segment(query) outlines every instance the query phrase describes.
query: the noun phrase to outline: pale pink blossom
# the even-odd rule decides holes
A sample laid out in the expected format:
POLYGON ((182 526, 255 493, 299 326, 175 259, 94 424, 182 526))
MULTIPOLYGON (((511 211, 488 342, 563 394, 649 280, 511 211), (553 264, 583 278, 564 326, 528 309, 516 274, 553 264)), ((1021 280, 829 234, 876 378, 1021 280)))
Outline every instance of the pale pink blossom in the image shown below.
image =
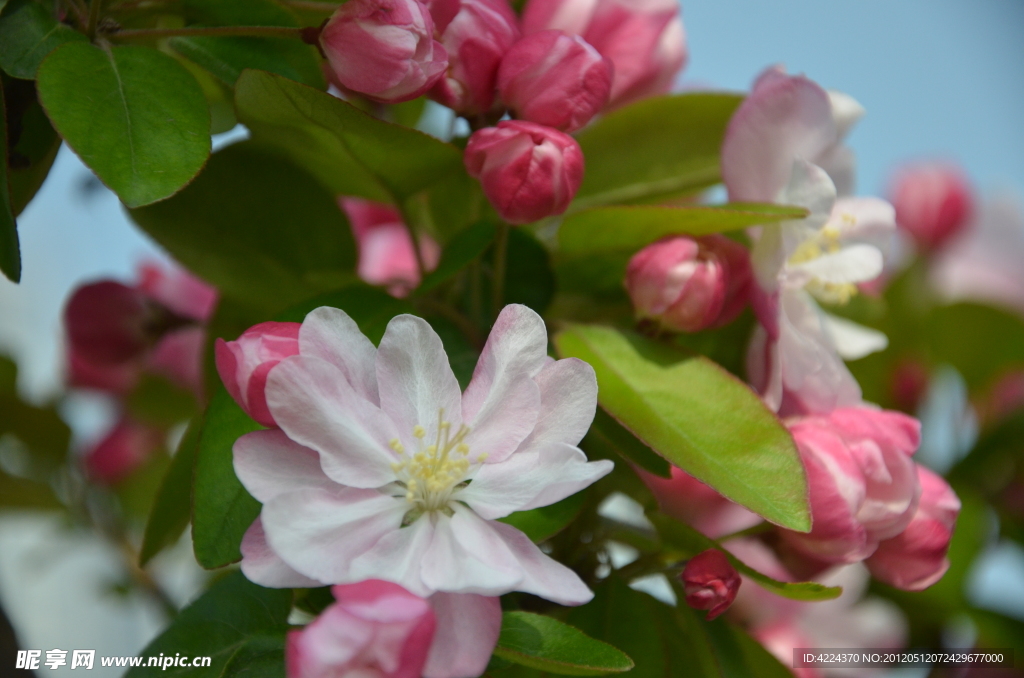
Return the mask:
POLYGON ((448 64, 448 57, 443 46, 434 39, 434 23, 426 6, 418 0, 350 0, 337 9, 323 27, 320 37, 320 45, 339 83, 347 89, 384 103, 395 103, 414 99, 427 91, 443 76, 448 64))
POLYGON ((276 425, 266 403, 265 390, 267 377, 271 369, 284 359, 299 353, 299 323, 268 321, 251 327, 233 341, 218 339, 215 344, 216 367, 220 377, 230 395, 252 418, 263 426, 272 427, 276 425))
POLYGON ((696 555, 689 560, 680 576, 684 587, 686 603, 695 609, 708 611, 707 619, 712 620, 727 610, 735 599, 741 584, 740 576, 722 551, 715 549, 709 549, 696 555))
POLYGON ((431 98, 463 115, 467 116, 490 112, 495 106, 498 70, 503 57, 520 37, 518 18, 506 0, 457 0, 458 7, 454 17, 445 22, 443 29, 439 26, 451 10, 451 3, 431 3, 431 11, 443 15, 435 17, 436 29, 447 52, 449 61, 447 72, 430 91, 431 98))
POLYGON ((615 108, 647 97, 667 93, 688 58, 686 40, 678 2, 674 0, 530 0, 523 11, 523 31, 528 35, 548 28, 578 34, 613 64, 613 78, 609 106, 615 108))
POLYGON ((576 359, 553 361, 546 356, 547 334, 543 319, 523 305, 506 306, 494 325, 465 394, 461 393, 438 336, 423 319, 403 314, 392 319, 377 349, 344 312, 325 307, 308 314, 299 332, 299 354, 285 359, 270 371, 265 392, 269 409, 280 428, 243 435, 234 445, 234 469, 249 492, 263 504, 261 513, 242 541, 242 571, 255 583, 275 587, 352 583, 372 577, 393 582, 424 598, 438 592, 495 596, 518 589, 564 604, 582 604, 593 595, 575 573, 542 553, 522 532, 495 520, 511 513, 546 506, 585 488, 611 470, 611 461, 590 462, 576 446, 588 429, 595 412, 597 387, 592 367, 576 359))
POLYGON ((579 36, 553 30, 546 30, 528 36, 518 41, 503 57, 498 74, 498 85, 502 100, 519 118, 545 125, 566 132, 572 132, 583 127, 607 104, 611 90, 612 70, 610 62, 579 36))
POLYGON ((159 430, 128 417, 122 417, 110 432, 94 446, 86 451, 82 459, 85 470, 90 480, 105 485, 113 485, 126 478, 148 461, 159 449, 164 436, 159 430))
POLYGON ((973 205, 973 191, 962 170, 953 165, 933 163, 906 166, 901 168, 892 182, 891 195, 899 227, 910 235, 923 251, 933 251, 942 246, 967 226, 972 215, 973 205))
POLYGON ((470 175, 480 180, 484 193, 502 218, 513 224, 524 224, 564 212, 574 197, 582 181, 584 169, 584 157, 578 144, 571 136, 545 126, 525 121, 511 120, 477 131, 470 137, 464 157, 466 168, 470 175))
POLYGON ((666 515, 688 524, 708 536, 715 539, 753 526, 761 522, 761 518, 745 508, 725 498, 714 489, 673 465, 670 478, 662 478, 639 468, 635 469, 640 477, 651 491, 658 503, 659 510, 666 515))

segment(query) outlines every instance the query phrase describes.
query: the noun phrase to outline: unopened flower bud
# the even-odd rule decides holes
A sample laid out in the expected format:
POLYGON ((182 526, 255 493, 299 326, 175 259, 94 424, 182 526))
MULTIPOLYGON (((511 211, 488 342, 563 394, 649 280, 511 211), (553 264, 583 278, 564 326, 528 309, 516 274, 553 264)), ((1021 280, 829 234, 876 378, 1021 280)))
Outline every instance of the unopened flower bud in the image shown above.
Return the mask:
POLYGON ((503 219, 514 224, 524 224, 564 212, 578 190, 583 178, 584 162, 582 150, 572 137, 548 127, 524 121, 501 121, 497 127, 484 128, 474 133, 470 138, 464 157, 466 168, 470 175, 480 180, 485 194, 503 219))
POLYGON ((106 280, 79 287, 73 294, 65 309, 65 324, 70 347, 75 354, 94 364, 113 365, 132 360, 142 355, 153 343, 155 339, 148 327, 152 319, 152 306, 145 295, 136 289, 114 281, 106 280))
POLYGON ((144 464, 162 443, 162 435, 159 430, 125 417, 99 443, 85 453, 83 461, 87 475, 95 482, 105 485, 113 485, 124 479, 144 464))
POLYGON ((607 104, 611 90, 612 72, 611 64, 580 36, 554 30, 545 30, 521 39, 504 56, 498 74, 498 86, 502 100, 516 113, 517 117, 568 132, 582 128, 607 104))
POLYGON ((264 426, 275 427, 276 423, 267 405, 265 393, 266 383, 270 370, 285 358, 299 353, 299 323, 289 322, 264 322, 249 328, 235 341, 226 342, 222 339, 217 340, 215 348, 217 370, 227 390, 239 405, 256 421, 264 426))
POLYGON ((341 6, 326 23, 320 35, 320 45, 330 64, 339 83, 348 89, 380 102, 395 103, 414 99, 430 89, 443 75, 448 63, 446 51, 434 38, 434 23, 425 5, 417 0, 351 0, 341 6))
MULTIPOLYGON (((518 19, 506 0, 459 0, 457 13, 447 23, 443 30, 439 26, 440 39, 448 55, 449 64, 445 76, 439 80, 430 93, 430 97, 464 115, 473 115, 490 111, 495 103, 498 69, 503 56, 520 37, 518 19)), ((450 3, 431 3, 431 11, 435 13, 435 23, 440 24, 451 10, 450 3)))
POLYGON ((707 620, 713 619, 728 609, 735 599, 741 583, 740 576, 724 554, 716 549, 709 549, 691 558, 681 575, 687 603, 691 608, 708 611, 707 620))
POLYGON ((921 249, 931 252, 948 241, 966 226, 973 208, 972 191, 968 182, 960 171, 953 167, 941 165, 920 165, 904 168, 898 175, 893 186, 892 201, 896 210, 897 225, 911 235, 921 249))

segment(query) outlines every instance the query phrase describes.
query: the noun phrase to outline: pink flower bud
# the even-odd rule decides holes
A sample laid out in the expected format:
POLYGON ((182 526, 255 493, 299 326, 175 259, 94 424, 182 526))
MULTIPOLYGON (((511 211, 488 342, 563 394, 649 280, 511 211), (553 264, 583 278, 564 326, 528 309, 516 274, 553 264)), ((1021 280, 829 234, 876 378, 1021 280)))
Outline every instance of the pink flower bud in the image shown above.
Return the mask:
POLYGON ((156 341, 151 325, 155 323, 158 311, 148 300, 146 296, 137 290, 115 281, 101 281, 78 288, 71 297, 65 309, 64 318, 69 345, 72 351, 83 360, 99 365, 114 365, 137 359, 156 341))
POLYGON ((939 580, 949 567, 947 554, 954 527, 961 507, 960 501, 948 484, 939 476, 919 464, 916 470, 921 489, 921 497, 912 519, 905 529, 893 538, 882 541, 872 556, 866 560, 867 567, 876 578, 895 587, 906 590, 917 591, 927 588, 939 580))
POLYGON ((583 127, 607 104, 611 89, 612 73, 611 64, 579 36, 553 30, 546 30, 527 36, 518 42, 505 54, 498 72, 498 86, 502 100, 521 118, 570 133, 583 127))
POLYGON ((145 425, 128 418, 123 418, 96 446, 85 453, 83 461, 87 475, 95 482, 105 485, 113 485, 124 479, 144 464, 161 445, 163 436, 159 430, 145 425))
POLYGON ((601 54, 613 63, 613 79, 609 107, 618 107, 637 100, 667 92, 687 59, 685 35, 676 0, 529 0, 523 12, 523 31, 527 35, 546 29, 556 29, 580 35, 601 54))
POLYGON ((583 178, 584 160, 580 147, 572 137, 553 129, 529 122, 516 120, 501 122, 495 127, 481 129, 471 136, 465 152, 464 160, 468 173, 481 181, 484 192, 501 217, 512 224, 524 224, 564 212, 578 190, 583 178))
POLYGON ((794 419, 788 423, 806 469, 813 526, 810 534, 782 530, 782 538, 795 550, 825 563, 849 563, 861 561, 872 554, 880 541, 895 537, 907 527, 916 510, 921 489, 911 456, 917 449, 920 439, 920 426, 917 420, 897 412, 877 410, 862 406, 836 409, 827 416, 811 416, 794 419))
POLYGON ((687 603, 691 608, 708 611, 707 619, 711 620, 726 611, 735 599, 741 583, 740 576, 724 554, 716 549, 709 549, 691 558, 685 567, 681 575, 687 603))
POLYGON ((238 404, 256 421, 264 426, 275 427, 276 423, 267 405, 265 393, 266 382, 271 369, 286 358, 299 353, 299 332, 301 324, 292 322, 264 322, 249 328, 235 341, 226 342, 222 339, 217 340, 215 348, 217 370, 226 388, 238 404))
POLYGON ((339 82, 346 88, 380 102, 395 103, 413 99, 423 94, 442 77, 448 63, 445 48, 433 38, 434 23, 425 5, 417 0, 349 0, 335 12, 321 31, 320 44, 339 82))
POLYGON ((672 331, 694 332, 731 321, 742 309, 748 300, 751 283, 749 257, 744 247, 722 236, 712 235, 695 239, 685 236, 668 237, 644 248, 630 260, 624 283, 639 318, 656 320, 662 328, 672 331))
POLYGON ((181 317, 204 322, 210 318, 216 305, 218 294, 216 289, 183 269, 166 268, 160 264, 151 261, 140 264, 137 269, 138 283, 135 288, 181 317))
POLYGON ((971 187, 961 171, 954 167, 936 164, 909 166, 900 171, 895 180, 892 191, 892 201, 896 211, 897 225, 910 234, 924 251, 933 251, 948 241, 966 226, 973 210, 973 196, 971 187))
POLYGON ((638 468, 634 469, 656 498, 660 511, 677 520, 687 523, 709 537, 716 538, 748 528, 762 521, 760 517, 741 506, 727 499, 712 488, 676 467, 671 468, 671 478, 663 478, 638 468))
MULTIPOLYGON (((460 0, 457 12, 443 30, 439 29, 440 39, 448 55, 449 63, 446 75, 438 81, 430 93, 432 98, 464 115, 473 115, 490 111, 495 105, 498 69, 503 56, 520 37, 518 19, 506 0, 460 0)), ((450 9, 450 3, 434 3, 430 9, 441 14, 435 18, 435 24, 440 24, 450 9)))
POLYGON ((368 580, 359 583, 333 586, 332 591, 337 602, 325 609, 320 616, 300 631, 290 631, 285 651, 288 678, 334 678, 342 676, 378 676, 384 678, 421 678, 436 627, 435 614, 426 600, 412 594, 398 584, 377 580, 368 580))

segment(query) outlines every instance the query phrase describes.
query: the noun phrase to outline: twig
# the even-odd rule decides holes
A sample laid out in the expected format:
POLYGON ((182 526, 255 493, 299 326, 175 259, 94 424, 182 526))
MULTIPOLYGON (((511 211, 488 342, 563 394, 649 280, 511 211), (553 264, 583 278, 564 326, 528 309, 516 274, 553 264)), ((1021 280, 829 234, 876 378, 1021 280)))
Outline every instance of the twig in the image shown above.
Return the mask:
POLYGON ((102 0, 91 0, 89 10, 89 15, 87 29, 87 33, 90 38, 95 38, 97 27, 98 27, 102 9, 102 0))
POLYGON ((510 225, 502 221, 498 225, 494 247, 494 261, 492 271, 493 275, 492 286, 492 308, 495 319, 500 313, 504 296, 504 287, 507 265, 507 254, 510 225))

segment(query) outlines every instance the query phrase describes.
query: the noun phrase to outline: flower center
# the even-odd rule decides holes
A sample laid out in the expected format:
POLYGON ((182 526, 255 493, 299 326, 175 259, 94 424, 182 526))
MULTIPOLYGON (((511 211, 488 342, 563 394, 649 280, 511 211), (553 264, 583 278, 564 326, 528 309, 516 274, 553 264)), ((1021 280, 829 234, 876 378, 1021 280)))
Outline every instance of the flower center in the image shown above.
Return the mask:
MULTIPOLYGON (((803 242, 790 257, 788 261, 791 265, 796 265, 814 260, 824 255, 838 252, 841 248, 841 233, 840 229, 828 223, 815 236, 803 242)), ((807 290, 815 297, 827 303, 834 304, 847 304, 858 292, 858 287, 852 283, 842 283, 828 282, 813 278, 806 286, 807 290)), ((856 223, 856 218, 848 213, 843 213, 840 217, 844 225, 851 226, 856 223)))
MULTIPOLYGON (((438 412, 437 430, 434 442, 427 444, 425 427, 417 424, 413 429, 413 436, 416 440, 417 450, 410 454, 397 438, 389 442, 390 446, 399 456, 399 460, 391 464, 399 482, 406 490, 405 499, 416 506, 410 511, 416 515, 406 517, 409 523, 423 513, 446 509, 454 490, 464 479, 471 464, 469 447, 463 441, 471 429, 462 425, 453 435, 450 422, 444 420, 444 409, 438 412)), ((473 462, 480 463, 486 459, 487 454, 479 454, 473 462)))

